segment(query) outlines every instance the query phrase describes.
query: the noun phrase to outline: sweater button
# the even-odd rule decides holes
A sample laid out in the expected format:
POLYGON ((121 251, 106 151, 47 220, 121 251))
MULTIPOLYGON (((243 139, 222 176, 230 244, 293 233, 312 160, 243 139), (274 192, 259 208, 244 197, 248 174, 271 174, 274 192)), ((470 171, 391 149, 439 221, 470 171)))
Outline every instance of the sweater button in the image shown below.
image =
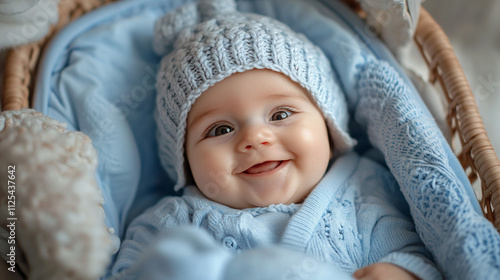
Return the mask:
POLYGON ((223 238, 222 242, 223 246, 230 250, 235 251, 237 248, 237 243, 235 239, 231 236, 227 236, 223 238))

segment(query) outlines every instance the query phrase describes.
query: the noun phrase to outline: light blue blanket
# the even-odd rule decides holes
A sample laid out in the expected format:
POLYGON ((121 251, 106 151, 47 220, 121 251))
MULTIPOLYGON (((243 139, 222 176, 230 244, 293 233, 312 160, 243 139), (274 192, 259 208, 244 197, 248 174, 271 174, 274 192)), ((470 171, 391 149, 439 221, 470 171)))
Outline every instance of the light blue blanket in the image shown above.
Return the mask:
MULTIPOLYGON (((372 145, 382 151, 387 165, 396 177, 409 204, 419 233, 447 278, 454 279, 487 279, 500 274, 500 237, 493 227, 482 217, 471 187, 461 167, 408 79, 388 51, 376 38, 365 33, 366 27, 353 13, 336 1, 270 0, 242 0, 237 2, 240 10, 254 12, 277 18, 321 47, 330 59, 342 89, 346 92, 353 118, 352 133, 359 141, 358 152, 368 151, 372 145)), ((188 0, 131 0, 116 3, 83 17, 60 33, 51 44, 44 55, 37 83, 35 108, 48 116, 67 123, 70 129, 82 131, 90 136, 99 154, 98 178, 105 200, 106 224, 116 230, 117 237, 122 237, 129 220, 165 195, 174 193, 167 187, 173 185, 161 169, 157 156, 153 116, 156 67, 160 59, 152 50, 152 37, 154 20, 188 0)))
POLYGON ((412 97, 407 86, 390 65, 384 62, 373 61, 360 66, 357 87, 357 104, 355 112, 356 120, 367 128, 369 138, 371 143, 383 152, 387 165, 397 180, 408 203, 418 232, 427 247, 433 254, 446 279, 497 279, 500 274, 500 236, 491 223, 475 211, 462 185, 449 165, 445 151, 436 133, 435 124, 432 119, 428 118, 412 97))

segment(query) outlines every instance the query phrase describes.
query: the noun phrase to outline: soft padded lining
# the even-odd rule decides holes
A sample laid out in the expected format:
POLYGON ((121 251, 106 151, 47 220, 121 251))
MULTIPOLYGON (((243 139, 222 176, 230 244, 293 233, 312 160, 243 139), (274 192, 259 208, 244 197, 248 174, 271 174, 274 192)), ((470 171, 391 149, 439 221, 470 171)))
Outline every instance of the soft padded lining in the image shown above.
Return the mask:
MULTIPOLYGON (((156 19, 179 5, 188 1, 133 0, 114 3, 82 17, 67 27, 54 38, 44 55, 38 77, 34 107, 46 115, 68 124, 69 130, 80 130, 90 137, 99 155, 97 178, 103 192, 107 226, 115 228, 117 236, 121 237, 128 222, 146 207, 150 206, 165 195, 174 195, 173 184, 162 169, 158 160, 153 116, 155 97, 156 68, 161 58, 154 53, 152 47, 153 27, 156 19)), ((331 59, 339 51, 344 53, 344 59, 337 59, 331 63, 337 72, 339 82, 346 93, 351 107, 356 103, 355 97, 349 95, 355 88, 356 59, 361 56, 373 56, 389 62, 407 82, 422 106, 421 100, 409 79, 384 45, 370 33, 363 22, 351 11, 336 1, 274 0, 238 1, 238 9, 272 16, 286 23, 293 29, 306 35, 309 39, 322 48, 331 59)), ((472 188, 461 166, 442 136, 441 138, 447 152, 450 164, 466 189, 476 210, 481 212, 472 188)), ((360 145, 367 142, 360 139, 360 145)))

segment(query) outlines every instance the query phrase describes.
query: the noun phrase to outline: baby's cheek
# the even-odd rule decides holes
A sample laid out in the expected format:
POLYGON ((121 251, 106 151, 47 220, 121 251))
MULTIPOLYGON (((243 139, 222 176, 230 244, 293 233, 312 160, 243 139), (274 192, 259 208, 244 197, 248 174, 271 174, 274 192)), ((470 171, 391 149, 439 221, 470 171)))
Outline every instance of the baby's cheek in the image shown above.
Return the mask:
POLYGON ((215 148, 207 150, 201 150, 197 155, 198 163, 194 163, 196 167, 192 168, 193 176, 198 186, 202 190, 206 190, 209 192, 213 193, 225 188, 230 182, 230 167, 232 158, 226 153, 215 148))
POLYGON ((314 125, 314 126, 303 129, 301 133, 301 138, 302 143, 300 147, 303 160, 301 161, 305 164, 304 168, 312 175, 313 174, 320 178, 322 177, 327 166, 330 158, 330 144, 328 136, 326 129, 326 126, 314 125))
POLYGON ((303 145, 308 147, 309 149, 313 148, 320 151, 329 150, 330 146, 328 138, 328 133, 326 129, 326 125, 321 125, 316 124, 309 126, 305 126, 299 134, 302 139, 303 145))
POLYGON ((300 133, 298 133, 300 139, 303 145, 311 146, 315 141, 319 140, 318 137, 318 132, 308 127, 303 127, 305 128, 302 128, 300 133))

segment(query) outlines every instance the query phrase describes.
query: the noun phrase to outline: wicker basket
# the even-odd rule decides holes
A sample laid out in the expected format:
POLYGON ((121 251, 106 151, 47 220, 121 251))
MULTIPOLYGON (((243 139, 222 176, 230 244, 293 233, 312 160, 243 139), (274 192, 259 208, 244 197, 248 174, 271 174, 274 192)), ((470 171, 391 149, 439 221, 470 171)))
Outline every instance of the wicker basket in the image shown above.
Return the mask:
MULTIPOLYGON (((417 28, 415 34, 415 40, 429 68, 431 74, 430 83, 439 82, 448 101, 447 122, 454 136, 460 140, 458 145, 454 145, 453 149, 472 183, 480 179, 482 192, 480 203, 485 217, 493 223, 498 231, 500 231, 500 162, 489 140, 479 113, 473 94, 463 71, 444 32, 428 13, 422 7, 417 28)), ((2 110, 17 110, 31 106, 33 87, 33 79, 41 52, 48 40, 68 23, 85 13, 113 0, 62 0, 59 5, 59 22, 53 26, 48 36, 39 42, 20 46, 9 51, 6 60, 3 92, 2 99, 2 110)), ((352 5, 355 9, 357 5, 352 5)))

